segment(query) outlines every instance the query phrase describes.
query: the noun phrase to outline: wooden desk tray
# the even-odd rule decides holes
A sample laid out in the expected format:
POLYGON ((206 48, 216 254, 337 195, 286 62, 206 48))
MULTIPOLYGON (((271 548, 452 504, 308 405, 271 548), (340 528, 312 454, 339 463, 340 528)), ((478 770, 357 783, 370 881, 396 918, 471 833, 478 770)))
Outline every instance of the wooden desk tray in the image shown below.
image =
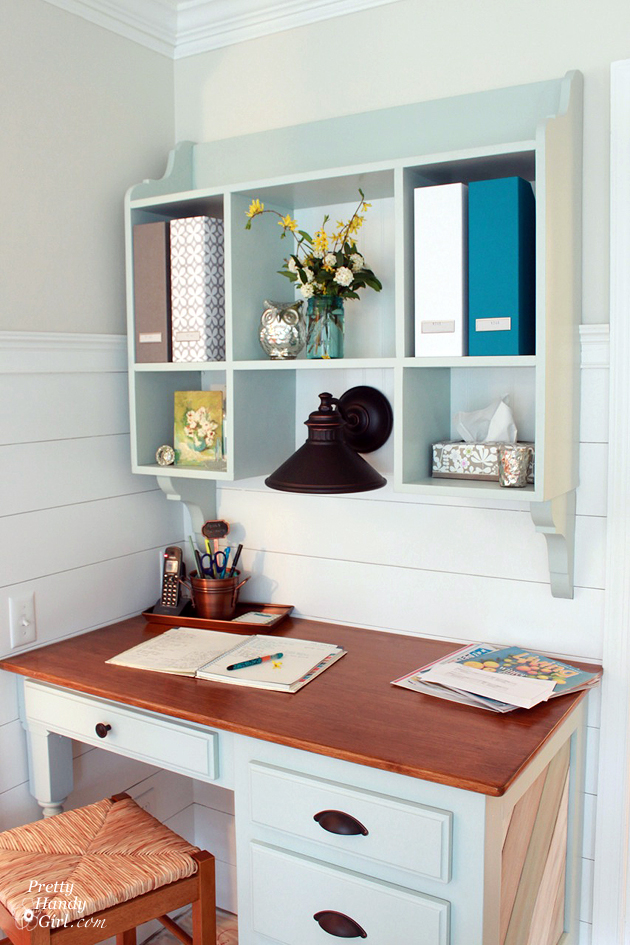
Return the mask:
POLYGON ((149 622, 160 625, 193 627, 203 629, 231 631, 237 633, 257 632, 262 633, 268 633, 293 611, 293 605, 268 604, 250 601, 237 603, 233 618, 227 619, 205 619, 197 616, 192 604, 188 604, 179 615, 154 614, 151 609, 143 612, 142 616, 149 622), (234 622, 234 618, 250 612, 258 612, 276 616, 272 622, 264 624, 245 621, 234 622))

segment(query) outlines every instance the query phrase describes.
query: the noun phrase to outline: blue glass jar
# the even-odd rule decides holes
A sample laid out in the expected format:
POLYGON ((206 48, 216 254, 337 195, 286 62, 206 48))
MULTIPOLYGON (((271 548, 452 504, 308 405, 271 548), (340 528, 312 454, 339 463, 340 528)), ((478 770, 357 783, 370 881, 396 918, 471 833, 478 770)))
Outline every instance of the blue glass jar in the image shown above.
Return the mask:
POLYGON ((308 300, 307 313, 307 327, 306 358, 311 359, 338 359, 344 357, 344 306, 343 299, 337 296, 318 295, 312 297, 308 300))

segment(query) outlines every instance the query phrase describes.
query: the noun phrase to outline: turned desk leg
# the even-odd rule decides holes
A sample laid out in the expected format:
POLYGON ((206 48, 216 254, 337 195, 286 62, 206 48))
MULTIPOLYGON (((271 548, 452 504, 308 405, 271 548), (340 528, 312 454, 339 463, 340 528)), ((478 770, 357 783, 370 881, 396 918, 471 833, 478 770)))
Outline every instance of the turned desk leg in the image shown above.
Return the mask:
POLYGON ((43 730, 27 728, 27 735, 30 791, 42 809, 42 817, 48 817, 63 811, 63 804, 73 787, 73 764, 71 739, 43 730))

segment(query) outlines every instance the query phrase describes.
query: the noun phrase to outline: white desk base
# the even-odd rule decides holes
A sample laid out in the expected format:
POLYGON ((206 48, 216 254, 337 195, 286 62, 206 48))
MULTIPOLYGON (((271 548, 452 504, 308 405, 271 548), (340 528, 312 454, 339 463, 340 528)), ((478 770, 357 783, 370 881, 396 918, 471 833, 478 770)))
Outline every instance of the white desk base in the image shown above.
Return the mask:
POLYGON ((71 738, 234 790, 240 945, 326 945, 352 933, 360 941, 365 930, 367 945, 565 945, 577 943, 583 762, 584 702, 577 706, 502 797, 488 796, 202 726, 27 679, 22 681, 22 720, 28 735, 31 790, 46 816, 58 812, 73 788, 71 738), (351 815, 368 833, 332 833, 313 818, 326 810, 351 815), (527 894, 515 873, 532 883, 541 869, 544 873, 537 898, 527 894), (507 927, 500 906, 510 895, 515 922, 507 927), (94 734, 97 721, 112 725, 104 740, 94 734), (570 760, 566 778, 562 773, 562 756, 570 760), (533 923, 529 938, 517 932, 533 923), (528 844, 528 857, 517 850, 528 844), (544 890, 550 902, 540 902, 544 890))

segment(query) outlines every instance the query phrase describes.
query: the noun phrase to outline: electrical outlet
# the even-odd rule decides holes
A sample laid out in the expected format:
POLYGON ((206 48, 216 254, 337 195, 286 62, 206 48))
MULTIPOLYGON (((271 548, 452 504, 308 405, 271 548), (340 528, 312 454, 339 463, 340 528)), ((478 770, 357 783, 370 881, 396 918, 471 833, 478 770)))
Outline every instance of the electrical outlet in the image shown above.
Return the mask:
POLYGON ((9 597, 10 623, 10 632, 11 648, 21 647, 36 641, 37 636, 36 627, 34 592, 20 597, 9 597))

